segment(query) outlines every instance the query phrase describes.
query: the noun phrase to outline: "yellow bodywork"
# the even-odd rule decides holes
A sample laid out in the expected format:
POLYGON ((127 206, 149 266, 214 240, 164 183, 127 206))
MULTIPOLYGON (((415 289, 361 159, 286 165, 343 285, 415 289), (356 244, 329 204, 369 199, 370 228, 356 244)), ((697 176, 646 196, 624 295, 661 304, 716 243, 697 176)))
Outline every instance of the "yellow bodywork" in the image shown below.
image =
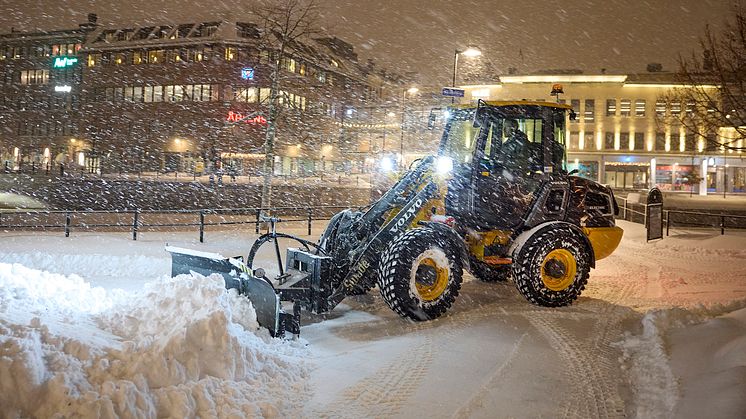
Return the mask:
POLYGON ((623 236, 623 230, 619 227, 584 227, 583 230, 587 236, 594 250, 595 260, 599 260, 611 255, 618 246, 623 236))
POLYGON ((510 242, 511 235, 511 231, 493 230, 492 231, 482 232, 468 235, 466 239, 468 244, 470 253, 478 259, 484 261, 484 247, 496 244, 506 245, 510 242))

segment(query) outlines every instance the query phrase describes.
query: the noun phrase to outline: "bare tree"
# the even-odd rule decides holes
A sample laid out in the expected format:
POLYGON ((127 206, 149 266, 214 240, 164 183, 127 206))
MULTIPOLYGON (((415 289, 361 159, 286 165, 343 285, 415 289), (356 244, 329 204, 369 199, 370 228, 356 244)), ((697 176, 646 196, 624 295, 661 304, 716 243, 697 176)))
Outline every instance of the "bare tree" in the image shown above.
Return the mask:
POLYGON ((300 50, 303 41, 321 33, 319 25, 319 7, 315 0, 271 0, 267 2, 258 2, 251 12, 258 17, 261 32, 260 49, 268 52, 271 84, 268 104, 267 123, 264 148, 265 156, 263 168, 264 173, 261 201, 262 208, 269 208, 271 204, 273 170, 275 153, 274 148, 280 109, 280 98, 283 82, 282 67, 291 54, 300 50))
POLYGON ((719 32, 714 32, 708 25, 700 41, 701 50, 690 57, 680 57, 679 64, 678 80, 684 87, 673 89, 667 100, 676 101, 683 107, 674 117, 690 132, 704 139, 705 151, 746 150, 746 10, 741 3, 733 6, 733 16, 719 32))

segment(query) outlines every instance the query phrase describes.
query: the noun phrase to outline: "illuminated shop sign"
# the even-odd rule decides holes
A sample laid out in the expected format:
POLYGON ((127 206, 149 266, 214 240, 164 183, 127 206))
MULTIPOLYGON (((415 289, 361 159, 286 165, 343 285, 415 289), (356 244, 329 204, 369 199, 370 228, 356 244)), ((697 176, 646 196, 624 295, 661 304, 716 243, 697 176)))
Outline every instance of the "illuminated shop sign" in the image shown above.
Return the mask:
POLYGON ((78 63, 78 58, 74 57, 56 57, 54 60, 53 64, 53 68, 63 68, 70 67, 78 63))
POLYGON ((265 117, 261 115, 258 115, 252 118, 247 118, 242 114, 238 112, 229 111, 227 116, 226 121, 231 122, 237 123, 238 122, 242 122, 253 125, 264 125, 268 122, 265 117))
POLYGON ((71 88, 72 89, 70 85, 59 85, 61 86, 56 86, 54 87, 54 91, 57 92, 67 93, 71 92, 71 88))
POLYGON ((252 68, 243 68, 241 71, 241 78, 247 80, 254 80, 254 69, 252 68))

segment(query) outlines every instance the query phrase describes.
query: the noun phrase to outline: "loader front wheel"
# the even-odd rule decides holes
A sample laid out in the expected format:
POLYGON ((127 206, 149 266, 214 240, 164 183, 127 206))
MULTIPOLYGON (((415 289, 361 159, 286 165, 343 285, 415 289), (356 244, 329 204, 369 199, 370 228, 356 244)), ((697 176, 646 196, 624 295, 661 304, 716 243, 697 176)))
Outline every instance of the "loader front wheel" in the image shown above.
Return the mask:
POLYGON ((378 285, 383 298, 390 307, 401 316, 410 318, 416 321, 424 321, 439 317, 452 305, 459 292, 462 280, 462 263, 455 246, 451 244, 447 236, 435 230, 426 228, 416 228, 406 232, 391 243, 383 255, 378 270, 378 285))
POLYGON ((518 253, 513 257, 513 278, 520 293, 530 302, 541 306, 556 307, 569 305, 581 294, 588 280, 591 262, 591 255, 586 243, 577 231, 565 226, 557 226, 540 231, 528 238, 518 253))

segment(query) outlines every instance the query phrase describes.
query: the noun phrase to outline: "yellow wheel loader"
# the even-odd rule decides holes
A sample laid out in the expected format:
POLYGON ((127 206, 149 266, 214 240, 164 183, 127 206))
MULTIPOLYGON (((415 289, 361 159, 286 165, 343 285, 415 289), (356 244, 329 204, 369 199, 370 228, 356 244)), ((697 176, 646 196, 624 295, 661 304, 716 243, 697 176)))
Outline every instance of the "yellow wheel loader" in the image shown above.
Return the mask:
POLYGON ((439 317, 451 307, 460 292, 464 268, 477 278, 487 282, 512 280, 521 294, 531 303, 552 308, 571 304, 583 291, 595 262, 614 252, 624 232, 614 224, 618 208, 611 189, 566 171, 566 122, 573 112, 568 105, 545 102, 479 102, 475 105, 450 107, 438 154, 420 159, 380 199, 363 208, 345 210, 333 216, 317 244, 298 238, 299 248, 289 248, 279 276, 268 279, 261 268, 254 266, 257 249, 269 240, 265 236, 257 240, 245 261, 170 247, 173 274, 195 272, 223 274, 228 288, 236 288, 252 300, 261 323, 275 335, 299 332, 300 308, 316 313, 330 311, 347 296, 362 294, 377 286, 386 303, 399 315, 421 322, 439 317), (294 302, 292 314, 282 311, 282 301, 294 302))

